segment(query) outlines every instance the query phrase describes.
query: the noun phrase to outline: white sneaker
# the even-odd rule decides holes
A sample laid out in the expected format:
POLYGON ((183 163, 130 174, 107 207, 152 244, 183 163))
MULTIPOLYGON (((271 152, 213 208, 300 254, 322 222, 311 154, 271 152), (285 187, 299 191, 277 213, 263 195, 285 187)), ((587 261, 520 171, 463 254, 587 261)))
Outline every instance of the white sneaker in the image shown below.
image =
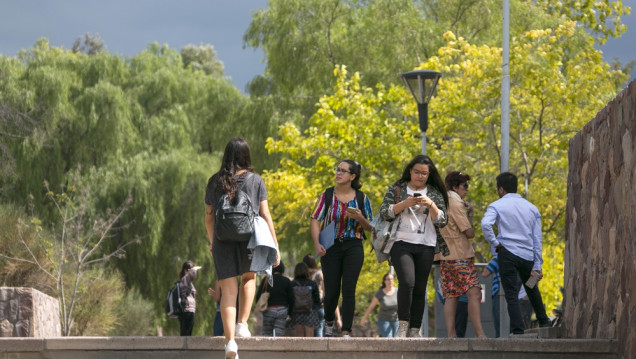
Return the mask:
POLYGON ((349 338, 352 337, 348 334, 345 334, 344 333, 343 338, 349 338))
POLYGON ((225 346, 225 358, 228 359, 239 359, 238 352, 238 347, 235 341, 234 340, 230 340, 225 346))
POLYGON ((421 334, 420 333, 420 328, 410 328, 409 330, 408 337, 413 338, 422 338, 421 334))
POLYGON ((396 336, 398 338, 406 338, 407 336, 407 334, 409 323, 408 321, 399 321, 398 330, 396 336))
POLYGON ((248 327, 247 323, 237 323, 235 329, 235 336, 238 337, 251 337, 251 334, 248 327))

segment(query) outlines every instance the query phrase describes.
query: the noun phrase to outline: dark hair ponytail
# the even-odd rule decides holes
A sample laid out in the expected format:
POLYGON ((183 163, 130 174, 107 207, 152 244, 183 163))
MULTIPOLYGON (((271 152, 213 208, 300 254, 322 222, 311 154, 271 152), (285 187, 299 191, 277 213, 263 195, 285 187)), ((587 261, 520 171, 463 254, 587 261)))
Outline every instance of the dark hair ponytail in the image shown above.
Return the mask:
POLYGON ((361 181, 360 183, 361 171, 361 165, 357 162, 353 160, 349 159, 345 159, 340 162, 344 162, 350 165, 350 173, 356 176, 355 177, 354 179, 351 183, 351 187, 356 190, 359 190, 362 186, 361 181))

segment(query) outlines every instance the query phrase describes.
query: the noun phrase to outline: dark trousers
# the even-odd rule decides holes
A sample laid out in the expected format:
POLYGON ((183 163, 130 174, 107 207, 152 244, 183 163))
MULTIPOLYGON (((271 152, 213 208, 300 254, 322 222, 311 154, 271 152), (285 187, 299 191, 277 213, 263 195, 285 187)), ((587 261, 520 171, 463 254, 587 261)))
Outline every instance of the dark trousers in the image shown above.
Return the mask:
POLYGON ((180 326, 180 335, 183 336, 191 336, 192 334, 194 322, 194 312, 184 312, 179 316, 180 326))
POLYGON ((358 278, 363 264, 364 256, 362 241, 357 239, 348 239, 342 241, 336 240, 334 244, 321 259, 322 269, 324 280, 324 302, 325 320, 328 322, 333 322, 341 291, 342 291, 342 304, 340 311, 342 322, 342 331, 346 331, 351 332, 355 307, 355 294, 358 278))
POLYGON ((456 334, 458 338, 464 338, 466 333, 468 317, 468 302, 458 301, 457 303, 455 321, 455 328, 456 334))
POLYGON ((536 315, 537 319, 541 326, 549 325, 550 321, 546 314, 538 284, 532 289, 526 286, 525 283, 529 278, 533 265, 533 261, 529 261, 516 256, 503 247, 498 252, 500 274, 506 300, 508 312, 510 319, 510 328, 512 333, 517 334, 523 334, 525 328, 518 296, 522 282, 536 315))
POLYGON ((398 320, 409 322, 409 328, 420 328, 422 324, 422 319, 426 302, 426 288, 434 257, 434 247, 397 241, 393 245, 390 252, 391 260, 396 272, 399 283, 398 290, 398 320))

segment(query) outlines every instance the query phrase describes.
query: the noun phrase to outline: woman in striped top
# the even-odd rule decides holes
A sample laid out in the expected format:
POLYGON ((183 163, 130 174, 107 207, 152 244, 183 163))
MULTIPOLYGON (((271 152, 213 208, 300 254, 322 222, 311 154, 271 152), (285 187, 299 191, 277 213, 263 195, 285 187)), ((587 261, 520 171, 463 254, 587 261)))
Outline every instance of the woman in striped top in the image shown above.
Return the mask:
POLYGON ((321 263, 324 280, 325 337, 333 336, 333 324, 341 290, 342 290, 342 306, 340 312, 342 320, 342 333, 345 338, 350 336, 355 306, 355 292, 358 279, 364 259, 362 241, 365 237, 364 232, 372 229, 371 223, 372 211, 368 197, 360 191, 361 185, 360 181, 361 167, 359 163, 347 159, 339 163, 335 170, 335 179, 336 185, 324 191, 315 204, 311 217, 311 232, 316 252, 321 258, 321 263), (319 241, 320 231, 332 222, 335 222, 335 237, 334 244, 326 249, 319 241))

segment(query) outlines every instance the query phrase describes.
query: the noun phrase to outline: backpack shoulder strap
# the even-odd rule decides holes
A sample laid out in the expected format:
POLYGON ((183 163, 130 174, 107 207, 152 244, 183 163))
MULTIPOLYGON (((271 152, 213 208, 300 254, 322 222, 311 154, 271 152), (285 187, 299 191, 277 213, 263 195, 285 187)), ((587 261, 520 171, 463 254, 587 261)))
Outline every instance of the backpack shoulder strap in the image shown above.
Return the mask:
POLYGON ((329 211, 332 204, 333 197, 334 193, 334 187, 330 187, 325 190, 325 208, 328 212, 329 211))
POLYGON ((364 209, 365 208, 364 203, 364 192, 357 190, 356 191, 356 198, 358 207, 361 211, 364 217, 366 218, 365 212, 364 209))

